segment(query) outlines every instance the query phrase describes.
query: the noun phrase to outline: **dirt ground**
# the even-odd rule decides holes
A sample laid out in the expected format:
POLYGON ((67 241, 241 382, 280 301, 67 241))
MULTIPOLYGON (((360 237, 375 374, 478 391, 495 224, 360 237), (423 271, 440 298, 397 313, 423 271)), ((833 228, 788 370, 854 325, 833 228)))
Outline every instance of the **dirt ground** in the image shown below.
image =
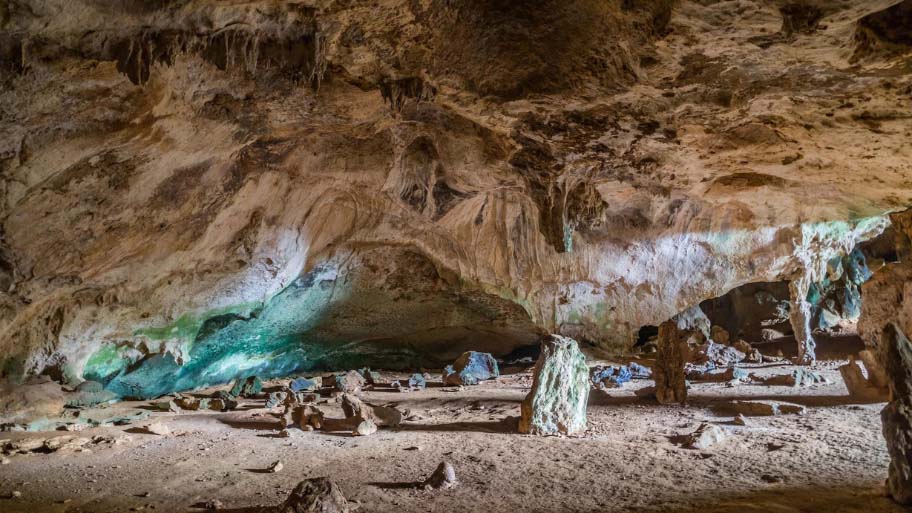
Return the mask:
MULTIPOLYGON (((327 476, 336 481, 349 499, 360 503, 359 512, 607 512, 614 511, 735 512, 882 512, 903 510, 884 497, 882 484, 889 465, 878 414, 883 404, 860 404, 849 398, 837 370, 840 360, 823 360, 816 367, 831 383, 795 388, 753 384, 693 383, 688 406, 660 406, 653 400, 635 396, 634 391, 653 382, 633 382, 607 393, 595 391, 590 396, 588 431, 580 437, 537 437, 514 434, 508 417, 519 415, 519 404, 531 385, 530 370, 509 369, 497 380, 461 389, 438 387, 411 393, 365 391, 368 401, 394 404, 412 418, 396 429, 382 429, 372 436, 293 430, 291 438, 277 438, 277 410, 266 410, 262 400, 247 400, 234 412, 153 413, 153 419, 167 424, 174 433, 165 437, 137 432, 138 425, 90 429, 75 433, 4 433, 0 438, 16 440, 66 435, 109 437, 109 443, 90 444, 86 453, 69 450, 9 456, 9 463, 0 466, 0 496, 21 492, 21 497, 0 499, 0 509, 3 513, 160 511, 167 512, 202 511, 204 502, 217 499, 230 512, 260 512, 281 504, 295 484, 305 478, 327 476), (746 427, 733 424, 732 417, 719 413, 719 406, 738 398, 766 398, 806 405, 807 414, 749 418, 746 427), (674 444, 675 436, 692 432, 704 421, 719 424, 731 435, 723 442, 701 452, 674 444), (444 459, 454 464, 460 485, 445 491, 426 491, 417 486, 444 459), (264 470, 279 459, 285 467, 276 474, 264 470)), ((794 368, 786 364, 747 366, 758 375, 783 374, 794 368)), ((329 417, 342 417, 338 404, 320 405, 329 417)), ((114 408, 140 407, 145 403, 121 403, 114 408)))

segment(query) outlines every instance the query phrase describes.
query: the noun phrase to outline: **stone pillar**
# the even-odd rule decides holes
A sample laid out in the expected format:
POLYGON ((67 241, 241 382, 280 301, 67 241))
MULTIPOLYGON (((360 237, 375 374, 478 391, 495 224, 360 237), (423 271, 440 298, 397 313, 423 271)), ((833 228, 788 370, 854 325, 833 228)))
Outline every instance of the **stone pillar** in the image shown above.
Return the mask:
POLYGON ((656 385, 656 399, 662 404, 680 403, 685 405, 687 396, 686 384, 685 365, 688 359, 689 349, 686 342, 685 332, 679 331, 675 322, 669 321, 659 325, 659 330, 656 365, 653 373, 656 385))
POLYGON ((811 328, 812 314, 812 306, 807 300, 810 283, 807 275, 802 275, 789 283, 790 294, 790 320, 798 346, 798 359, 796 363, 803 365, 813 364, 816 359, 816 343, 813 337, 811 328))
POLYGON ((575 340, 557 335, 552 335, 543 339, 541 354, 534 368, 534 379, 532 389, 522 403, 519 432, 540 435, 570 435, 586 430, 586 410, 590 386, 586 361, 575 340))
POLYGON ((881 412, 883 432, 891 459, 887 484, 888 494, 897 502, 904 505, 912 505, 912 346, 906 336, 895 324, 891 323, 886 326, 881 337, 883 357, 890 394, 890 401, 881 412))

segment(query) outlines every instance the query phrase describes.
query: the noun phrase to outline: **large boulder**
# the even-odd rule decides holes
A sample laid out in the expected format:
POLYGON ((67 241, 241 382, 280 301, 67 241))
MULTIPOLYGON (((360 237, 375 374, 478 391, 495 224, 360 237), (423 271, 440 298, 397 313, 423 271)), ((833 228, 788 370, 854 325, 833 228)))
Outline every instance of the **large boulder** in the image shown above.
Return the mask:
POLYGON ((499 376, 499 370, 497 362, 491 354, 473 351, 469 351, 462 354, 454 363, 451 370, 445 374, 444 382, 448 385, 476 385, 481 381, 495 378, 499 376))
POLYGON ((523 433, 545 435, 574 434, 584 430, 586 426, 586 408, 589 390, 588 367, 576 341, 566 337, 553 335, 543 340, 541 354, 535 366, 533 387, 522 403, 519 431, 523 433))

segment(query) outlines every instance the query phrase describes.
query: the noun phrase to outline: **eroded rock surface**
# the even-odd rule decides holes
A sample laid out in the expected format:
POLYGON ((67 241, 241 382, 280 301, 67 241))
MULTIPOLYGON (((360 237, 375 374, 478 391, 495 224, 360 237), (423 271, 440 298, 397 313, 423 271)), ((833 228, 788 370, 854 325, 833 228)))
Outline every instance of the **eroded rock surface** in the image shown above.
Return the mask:
POLYGON ((586 429, 586 409, 590 388, 589 371, 586 361, 575 340, 553 334, 542 341, 541 354, 534 368, 532 389, 522 402, 519 429, 521 433, 544 435, 573 435, 586 429))
POLYGON ((13 0, 0 10, 0 219, 0 350, 3 376, 18 381, 47 372, 69 382, 95 380, 120 397, 152 397, 256 374, 264 379, 311 370, 377 366, 411 368, 445 363, 469 349, 502 355, 551 331, 610 349, 629 348, 637 331, 748 282, 790 280, 796 286, 792 316, 805 362, 814 358, 804 294, 826 274, 827 262, 883 230, 886 214, 912 203, 909 136, 912 93, 906 25, 909 2, 845 1, 807 9, 760 1, 514 2, 389 1, 371 5, 318 0, 283 2, 13 0))

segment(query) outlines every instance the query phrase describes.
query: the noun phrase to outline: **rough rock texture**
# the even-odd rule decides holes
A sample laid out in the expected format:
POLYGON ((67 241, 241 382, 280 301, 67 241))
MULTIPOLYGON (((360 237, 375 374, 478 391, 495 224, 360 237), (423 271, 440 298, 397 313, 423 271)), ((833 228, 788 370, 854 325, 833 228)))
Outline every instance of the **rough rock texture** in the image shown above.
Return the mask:
POLYGON ((641 325, 657 325, 688 308, 749 282, 792 280, 796 294, 793 318, 806 360, 813 357, 803 294, 825 274, 827 261, 884 229, 884 215, 912 202, 909 174, 912 77, 908 72, 908 0, 818 2, 819 10, 792 10, 784 2, 628 1, 467 2, 384 0, 370 4, 329 0, 225 2, 179 1, 12 0, 0 6, 0 351, 3 375, 18 381, 45 372, 73 382, 91 378, 121 396, 149 397, 256 374, 264 378, 314 369, 382 364, 404 368, 447 362, 468 348, 501 354, 551 331, 615 350, 631 346, 641 325))
POLYGON ((279 510, 283 513, 349 513, 356 510, 345 497, 339 487, 326 477, 301 481, 295 488, 279 510))
POLYGON ((497 361, 491 354, 474 351, 469 351, 464 353, 455 361, 451 367, 447 367, 447 371, 444 377, 445 384, 452 385, 475 385, 482 381, 495 378, 499 376, 499 369, 497 361))
POLYGON ((661 404, 677 403, 684 404, 687 398, 687 391, 685 365, 689 359, 690 353, 686 340, 686 332, 679 331, 675 323, 668 321, 659 326, 658 352, 653 373, 656 385, 655 396, 661 404))
POLYGON ((532 388, 522 403, 519 429, 521 433, 544 435, 573 435, 586 429, 586 409, 590 390, 589 371, 586 361, 575 340, 553 334, 541 342, 541 353, 533 371, 533 381, 532 388))
POLYGON ((899 503, 907 505, 912 504, 912 344, 903 332, 894 324, 890 324, 883 330, 881 342, 889 382, 890 402, 882 409, 883 432, 891 458, 887 487, 889 495, 899 503))

